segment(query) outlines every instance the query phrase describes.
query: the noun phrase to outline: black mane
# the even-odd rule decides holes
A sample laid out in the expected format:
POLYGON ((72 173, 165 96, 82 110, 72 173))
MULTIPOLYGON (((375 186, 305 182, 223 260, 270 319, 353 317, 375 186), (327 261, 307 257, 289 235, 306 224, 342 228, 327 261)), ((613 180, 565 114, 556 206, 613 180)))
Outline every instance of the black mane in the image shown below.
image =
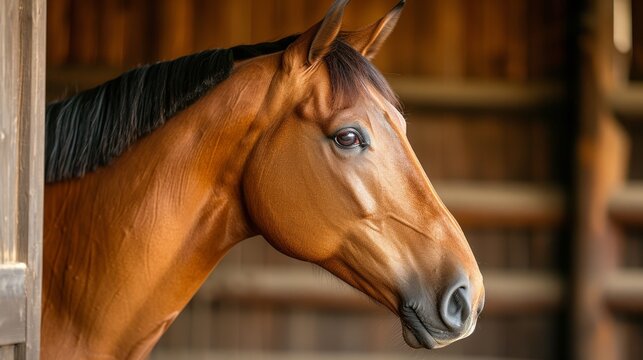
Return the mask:
POLYGON ((177 113, 189 106, 217 84, 229 77, 235 61, 284 50, 297 36, 291 36, 275 42, 239 46, 229 49, 210 50, 168 61, 140 67, 129 71, 99 86, 79 93, 71 98, 49 104, 46 109, 45 168, 45 182, 53 182, 81 176, 88 172, 108 163, 141 137, 156 129, 177 113))
MULTIPOLYGON (((210 50, 169 61, 143 66, 129 71, 99 86, 82 92, 68 99, 49 104, 46 109, 45 160, 45 179, 47 183, 78 177, 108 163, 121 154, 133 143, 162 125, 169 119, 193 103, 216 85, 229 77, 235 60, 243 60, 284 50, 299 36, 294 35, 277 41, 252 45, 243 45, 227 49, 210 50)), ((380 73, 365 58, 338 38, 333 50, 324 58, 328 68, 336 104, 349 103, 354 93, 365 90, 368 84, 373 86, 392 103, 397 104, 397 100, 380 73)))

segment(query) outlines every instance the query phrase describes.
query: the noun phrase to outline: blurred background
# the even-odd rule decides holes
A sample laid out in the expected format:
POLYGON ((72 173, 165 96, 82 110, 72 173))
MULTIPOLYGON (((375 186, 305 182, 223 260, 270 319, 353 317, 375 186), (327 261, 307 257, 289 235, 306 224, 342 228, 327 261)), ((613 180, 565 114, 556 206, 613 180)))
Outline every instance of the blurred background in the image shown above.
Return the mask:
MULTIPOLYGON (((643 84, 643 24, 643 0, 409 0, 397 27, 374 62, 387 77, 405 105, 410 140, 431 181, 464 230, 484 273, 488 302, 473 335, 443 350, 414 352, 404 344, 398 318, 315 267, 283 256, 260 238, 249 239, 232 250, 165 335, 151 357, 155 359, 365 359, 643 359, 643 84)), ((205 49, 271 40, 305 30, 323 17, 331 0, 49 0, 47 10, 47 98, 52 101, 106 80, 135 65, 171 59, 205 49)), ((345 28, 355 29, 373 22, 394 6, 394 0, 352 0, 346 11, 345 28)))

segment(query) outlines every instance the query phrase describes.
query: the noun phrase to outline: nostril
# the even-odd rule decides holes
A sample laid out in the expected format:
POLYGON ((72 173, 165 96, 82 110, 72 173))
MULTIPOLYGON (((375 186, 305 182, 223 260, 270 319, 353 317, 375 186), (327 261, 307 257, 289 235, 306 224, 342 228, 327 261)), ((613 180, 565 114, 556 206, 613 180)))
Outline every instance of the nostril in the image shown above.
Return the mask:
POLYGON ((469 318, 471 311, 471 306, 469 288, 461 285, 453 288, 451 291, 448 291, 443 301, 441 314, 443 321, 448 328, 455 331, 461 330, 469 318))
POLYGON ((447 306, 448 317, 455 319, 461 316, 464 310, 464 302, 462 293, 465 291, 464 287, 459 287, 453 294, 447 306))

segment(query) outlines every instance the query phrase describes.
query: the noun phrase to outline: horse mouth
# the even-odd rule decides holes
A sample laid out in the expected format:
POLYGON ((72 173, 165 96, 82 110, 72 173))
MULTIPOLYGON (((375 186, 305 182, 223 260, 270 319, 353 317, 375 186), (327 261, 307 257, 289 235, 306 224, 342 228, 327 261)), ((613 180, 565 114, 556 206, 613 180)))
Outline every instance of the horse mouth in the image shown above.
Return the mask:
POLYGON ((403 337, 405 341, 410 347, 418 349, 423 347, 427 349, 436 349, 444 346, 447 344, 440 344, 435 338, 432 333, 438 332, 442 332, 442 331, 431 329, 418 315, 414 308, 404 306, 401 311, 401 318, 403 330, 403 337))

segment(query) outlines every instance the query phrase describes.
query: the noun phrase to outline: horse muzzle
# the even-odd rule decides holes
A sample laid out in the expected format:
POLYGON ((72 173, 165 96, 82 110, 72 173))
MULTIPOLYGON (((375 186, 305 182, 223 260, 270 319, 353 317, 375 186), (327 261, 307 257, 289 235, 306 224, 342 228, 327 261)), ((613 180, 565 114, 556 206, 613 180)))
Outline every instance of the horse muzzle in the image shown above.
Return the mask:
POLYGON ((433 349, 443 347, 455 341, 469 336, 475 328, 478 316, 484 306, 484 293, 481 294, 475 312, 473 306, 474 302, 473 293, 469 281, 465 277, 461 277, 451 285, 435 303, 438 304, 437 309, 428 312, 424 311, 426 301, 411 300, 402 304, 399 310, 403 328, 403 336, 406 343, 413 348, 422 348, 433 349))

